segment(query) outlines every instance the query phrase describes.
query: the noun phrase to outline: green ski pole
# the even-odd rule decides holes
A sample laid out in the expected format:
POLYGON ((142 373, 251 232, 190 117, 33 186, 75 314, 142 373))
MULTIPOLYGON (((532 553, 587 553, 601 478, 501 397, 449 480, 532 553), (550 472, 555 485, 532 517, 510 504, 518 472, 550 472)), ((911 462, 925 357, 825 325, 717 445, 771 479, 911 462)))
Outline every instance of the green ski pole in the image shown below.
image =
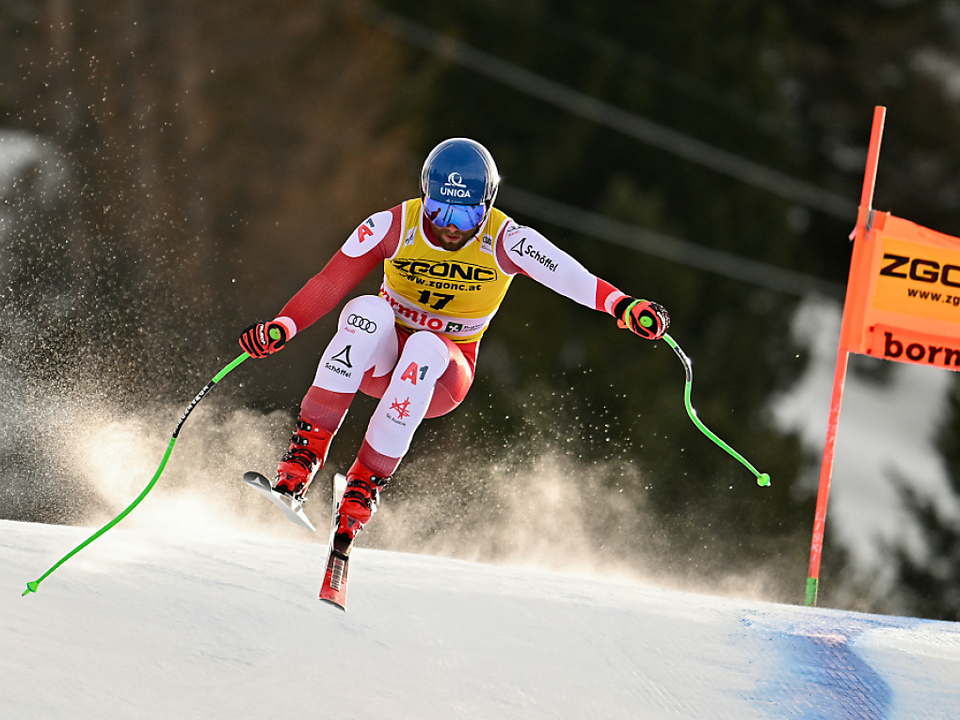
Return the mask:
POLYGON ((679 357, 684 367, 686 373, 684 400, 687 413, 693 422, 707 437, 737 460, 753 473, 757 480, 758 485, 765 487, 770 485, 770 478, 768 474, 757 471, 752 464, 707 428, 699 419, 696 412, 691 403, 691 393, 693 378, 692 364, 689 358, 669 334, 664 334, 663 338, 679 357))
POLYGON ((143 500, 156 484, 164 469, 176 443, 179 433, 187 418, 196 406, 219 381, 250 356, 246 352, 242 354, 226 366, 198 393, 182 415, 175 429, 157 470, 153 477, 140 494, 127 508, 88 538, 69 552, 36 580, 27 583, 27 588, 21 595, 37 592, 40 583, 48 577, 68 560, 120 522, 143 500))

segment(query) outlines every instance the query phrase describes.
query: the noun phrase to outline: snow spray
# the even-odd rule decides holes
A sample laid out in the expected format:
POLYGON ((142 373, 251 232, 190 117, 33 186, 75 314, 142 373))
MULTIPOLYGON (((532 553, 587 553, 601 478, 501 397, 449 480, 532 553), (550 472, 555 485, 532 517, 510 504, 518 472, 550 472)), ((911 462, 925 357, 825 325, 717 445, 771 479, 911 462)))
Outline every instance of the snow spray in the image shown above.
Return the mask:
POLYGON ((684 400, 687 413, 698 429, 720 447, 741 463, 755 475, 758 485, 765 487, 770 485, 770 478, 768 474, 758 472, 753 465, 706 427, 699 419, 696 412, 691 403, 691 391, 693 379, 692 363, 690 359, 668 333, 664 334, 663 338, 679 357, 685 369, 685 387, 684 400))
POLYGON ((175 429, 157 470, 153 477, 137 498, 125 509, 105 525, 59 560, 38 579, 27 583, 27 588, 21 595, 37 592, 40 583, 81 550, 115 526, 129 514, 146 496, 156 484, 164 469, 176 443, 180 431, 189 415, 197 405, 218 382, 241 363, 251 356, 244 352, 220 371, 194 398, 181 417, 175 429))

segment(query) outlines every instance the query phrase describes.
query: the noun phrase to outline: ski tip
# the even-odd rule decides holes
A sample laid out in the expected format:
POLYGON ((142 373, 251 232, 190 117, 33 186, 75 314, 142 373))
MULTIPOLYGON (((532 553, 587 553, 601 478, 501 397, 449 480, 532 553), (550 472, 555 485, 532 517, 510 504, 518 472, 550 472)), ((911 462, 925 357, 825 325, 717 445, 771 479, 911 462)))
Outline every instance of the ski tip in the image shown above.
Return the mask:
POLYGON ((332 599, 320 597, 321 602, 326 603, 341 610, 341 611, 346 612, 346 608, 345 605, 338 602, 332 599))
POLYGON ((295 513, 299 519, 297 522, 303 527, 311 531, 312 532, 316 532, 316 528, 313 524, 302 511, 295 513))
POLYGON ((252 471, 247 471, 243 477, 243 481, 270 499, 284 514, 287 518, 315 533, 316 529, 302 509, 303 501, 293 500, 290 496, 279 493, 274 490, 269 480, 259 473, 252 471))

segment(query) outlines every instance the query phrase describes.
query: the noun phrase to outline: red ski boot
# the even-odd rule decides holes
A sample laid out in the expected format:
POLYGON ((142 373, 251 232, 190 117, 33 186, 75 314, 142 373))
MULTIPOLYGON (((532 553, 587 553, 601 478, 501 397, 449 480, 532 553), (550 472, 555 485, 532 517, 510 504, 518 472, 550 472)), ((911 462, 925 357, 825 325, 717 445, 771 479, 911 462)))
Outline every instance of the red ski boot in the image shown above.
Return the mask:
POLYGON ((386 487, 391 478, 382 478, 378 477, 356 460, 347 473, 347 485, 338 512, 338 522, 337 535, 344 540, 352 541, 376 511, 380 500, 380 491, 386 487))
POLYGON ((324 463, 333 434, 315 426, 299 417, 296 425, 297 429, 291 438, 290 448, 282 457, 278 467, 275 491, 292 497, 298 501, 302 501, 314 476, 324 463))

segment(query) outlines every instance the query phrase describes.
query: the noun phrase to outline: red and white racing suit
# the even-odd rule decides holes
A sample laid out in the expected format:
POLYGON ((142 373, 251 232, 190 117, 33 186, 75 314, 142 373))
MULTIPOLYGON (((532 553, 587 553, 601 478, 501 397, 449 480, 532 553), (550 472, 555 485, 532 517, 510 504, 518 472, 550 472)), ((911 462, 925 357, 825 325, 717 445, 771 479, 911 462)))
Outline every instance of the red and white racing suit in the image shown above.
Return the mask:
POLYGON ((359 225, 325 267, 284 306, 276 319, 285 325, 289 339, 334 309, 362 279, 382 263, 384 276, 379 295, 354 298, 342 310, 337 333, 324 351, 312 386, 303 403, 300 414, 333 433, 338 428, 357 390, 381 400, 369 423, 360 460, 384 476, 391 474, 408 448, 414 433, 423 418, 440 416, 460 405, 472 383, 479 342, 499 307, 514 277, 521 274, 583 305, 611 314, 624 293, 594 275, 538 232, 518 224, 495 207, 489 211, 478 233, 461 249, 449 252, 436 245, 417 198, 373 215, 359 225))

